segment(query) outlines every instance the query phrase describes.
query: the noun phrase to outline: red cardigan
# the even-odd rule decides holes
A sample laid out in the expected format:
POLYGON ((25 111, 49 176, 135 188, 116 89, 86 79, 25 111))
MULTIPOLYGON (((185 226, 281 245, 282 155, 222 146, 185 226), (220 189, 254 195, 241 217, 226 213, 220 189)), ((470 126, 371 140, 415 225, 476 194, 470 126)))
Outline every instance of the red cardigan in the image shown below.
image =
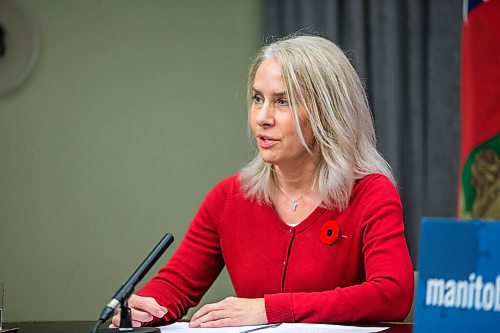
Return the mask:
POLYGON ((256 203, 245 198, 241 192, 238 176, 235 175, 220 182, 208 194, 191 223, 183 241, 165 267, 139 291, 139 295, 153 297, 169 310, 164 319, 170 321, 179 319, 186 314, 188 308, 197 304, 226 264, 237 296, 247 298, 264 298, 268 322, 296 322, 329 323, 363 321, 388 321, 404 319, 410 309, 413 297, 413 270, 404 234, 401 202, 397 191, 387 178, 381 175, 370 175, 356 182, 348 207, 345 211, 329 210, 319 207, 308 217, 296 227, 290 227, 281 220, 272 206, 256 203), (326 246, 320 239, 322 225, 331 220, 336 221, 340 230, 338 239, 332 244, 326 246))

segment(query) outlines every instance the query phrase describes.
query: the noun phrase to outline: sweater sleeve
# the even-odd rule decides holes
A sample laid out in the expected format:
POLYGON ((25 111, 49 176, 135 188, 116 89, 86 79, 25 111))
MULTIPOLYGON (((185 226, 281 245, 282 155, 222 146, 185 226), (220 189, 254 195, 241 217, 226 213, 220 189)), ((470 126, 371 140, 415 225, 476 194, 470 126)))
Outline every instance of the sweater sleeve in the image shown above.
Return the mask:
POLYGON ((149 324, 156 324, 160 322, 168 322, 177 320, 183 317, 190 307, 197 305, 202 297, 220 273, 224 265, 219 242, 218 234, 215 226, 224 208, 226 192, 220 183, 209 193, 201 205, 178 248, 165 266, 148 282, 138 291, 137 295, 152 297, 156 299, 159 304, 167 308, 168 312, 162 320, 156 320, 149 324))
POLYGON ((385 182, 374 184, 369 183, 364 193, 363 205, 358 208, 363 210, 363 219, 359 226, 358 235, 362 243, 362 252, 366 281, 356 285, 341 287, 321 292, 312 292, 282 293, 265 295, 265 303, 268 322, 300 322, 321 323, 395 321, 403 320, 409 311, 412 302, 414 285, 413 278, 413 270, 404 234, 404 228, 402 216, 402 208, 398 193, 392 184, 384 178, 385 182))

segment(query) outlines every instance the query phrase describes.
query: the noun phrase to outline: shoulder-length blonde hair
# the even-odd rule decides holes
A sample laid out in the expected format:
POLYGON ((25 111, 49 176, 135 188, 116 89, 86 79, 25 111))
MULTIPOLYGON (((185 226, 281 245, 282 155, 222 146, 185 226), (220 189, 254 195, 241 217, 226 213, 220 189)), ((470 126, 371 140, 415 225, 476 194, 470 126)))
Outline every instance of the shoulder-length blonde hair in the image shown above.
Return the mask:
MULTIPOLYGON (((320 159, 316 175, 316 182, 326 208, 344 210, 348 205, 355 180, 363 178, 367 175, 377 173, 385 175, 395 184, 394 178, 388 164, 376 149, 376 140, 372 116, 364 89, 356 72, 340 48, 330 41, 321 37, 305 35, 293 35, 262 47, 256 55, 250 67, 247 90, 248 106, 252 103, 252 90, 256 72, 263 61, 272 57, 281 65, 286 92, 291 108, 298 137, 306 149, 310 151, 304 139, 297 112, 297 105, 303 105, 313 133, 314 137, 320 149, 320 159)), ((257 156, 240 171, 240 181, 245 195, 260 202, 271 203, 270 194, 276 185, 272 165, 263 161, 257 152, 257 156)))

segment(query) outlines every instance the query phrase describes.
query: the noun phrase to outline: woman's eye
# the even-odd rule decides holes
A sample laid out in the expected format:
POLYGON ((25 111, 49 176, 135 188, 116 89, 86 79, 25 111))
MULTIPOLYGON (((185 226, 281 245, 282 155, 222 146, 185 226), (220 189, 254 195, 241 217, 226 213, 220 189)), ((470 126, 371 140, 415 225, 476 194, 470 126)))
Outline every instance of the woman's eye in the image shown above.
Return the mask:
POLYGON ((253 100, 255 104, 261 104, 263 101, 262 97, 256 94, 256 95, 253 96, 253 100))
POLYGON ((288 106, 289 104, 287 99, 281 98, 277 100, 277 104, 281 106, 288 106))

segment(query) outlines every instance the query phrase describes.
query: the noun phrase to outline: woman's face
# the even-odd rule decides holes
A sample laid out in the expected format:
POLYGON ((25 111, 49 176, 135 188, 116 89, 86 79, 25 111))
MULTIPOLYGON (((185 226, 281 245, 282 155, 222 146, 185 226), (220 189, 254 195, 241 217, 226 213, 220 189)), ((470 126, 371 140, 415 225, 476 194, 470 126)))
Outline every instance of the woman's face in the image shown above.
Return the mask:
MULTIPOLYGON (((286 163, 302 163, 307 159, 313 158, 307 151, 298 138, 294 124, 291 107, 286 92, 280 64, 272 57, 261 63, 256 73, 253 85, 253 99, 250 111, 250 125, 257 142, 261 158, 266 162, 276 165, 283 165, 286 163)), ((297 110, 299 115, 301 127, 304 136, 308 147, 312 148, 314 141, 312 133, 303 106, 298 106, 297 110)))

